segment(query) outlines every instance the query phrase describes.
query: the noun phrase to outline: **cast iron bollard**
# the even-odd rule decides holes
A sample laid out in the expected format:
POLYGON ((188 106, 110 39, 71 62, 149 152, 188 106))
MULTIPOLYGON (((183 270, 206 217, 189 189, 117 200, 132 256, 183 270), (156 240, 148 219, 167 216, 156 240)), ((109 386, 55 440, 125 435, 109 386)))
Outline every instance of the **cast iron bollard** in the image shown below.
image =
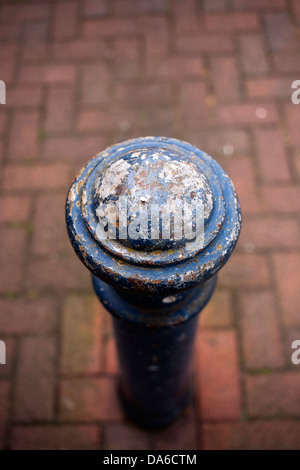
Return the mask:
POLYGON ((190 398, 190 368, 198 315, 210 298, 216 285, 216 274, 229 258, 238 240, 241 223, 240 207, 232 182, 219 164, 204 152, 185 142, 161 137, 145 137, 119 143, 98 154, 86 164, 72 184, 68 196, 66 208, 66 219, 69 236, 75 252, 91 272, 95 291, 107 310, 112 314, 121 370, 121 396, 125 408, 133 419, 149 426, 165 425, 175 418, 190 398), (183 224, 183 219, 193 224, 194 236, 178 236, 178 219, 183 224), (204 232, 197 229, 197 214, 195 207, 201 207, 204 232), (174 214, 169 221, 169 233, 166 229, 165 206, 174 214), (155 203, 162 212, 156 212, 155 203))

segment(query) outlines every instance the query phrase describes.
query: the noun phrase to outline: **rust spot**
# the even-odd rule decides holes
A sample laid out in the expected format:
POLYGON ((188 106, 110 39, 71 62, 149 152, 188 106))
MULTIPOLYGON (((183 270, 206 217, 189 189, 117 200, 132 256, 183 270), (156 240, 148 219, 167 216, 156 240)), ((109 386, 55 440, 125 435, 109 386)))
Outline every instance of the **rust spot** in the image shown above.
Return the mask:
POLYGON ((123 183, 122 183, 118 185, 115 190, 115 194, 118 196, 120 196, 124 194, 126 192, 127 188, 123 183))

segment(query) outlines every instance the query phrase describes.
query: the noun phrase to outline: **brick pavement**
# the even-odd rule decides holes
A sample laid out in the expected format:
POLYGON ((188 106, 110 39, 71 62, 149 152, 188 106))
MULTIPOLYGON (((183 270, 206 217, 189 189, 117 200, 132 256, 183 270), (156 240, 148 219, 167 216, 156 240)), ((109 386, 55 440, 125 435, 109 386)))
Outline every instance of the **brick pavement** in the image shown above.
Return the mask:
POLYGON ((0 78, 7 84, 7 105, 0 105, 0 228, 2 248, 0 252, 0 339, 7 341, 7 366, 0 366, 0 447, 7 449, 37 449, 52 448, 75 449, 213 449, 300 448, 300 367, 291 363, 291 342, 300 338, 300 257, 299 253, 300 167, 300 107, 291 103, 291 82, 300 78, 300 9, 298 0, 69 0, 63 1, 2 2, 0 10, 0 78), (181 419, 162 431, 147 432, 127 421, 116 399, 115 386, 118 366, 109 317, 94 299, 87 270, 78 262, 69 245, 64 226, 64 199, 71 179, 88 158, 108 145, 131 137, 152 134, 177 137, 197 145, 213 155, 230 174, 238 191, 244 215, 243 231, 236 252, 221 273, 216 294, 202 316, 195 356, 194 400, 181 419))

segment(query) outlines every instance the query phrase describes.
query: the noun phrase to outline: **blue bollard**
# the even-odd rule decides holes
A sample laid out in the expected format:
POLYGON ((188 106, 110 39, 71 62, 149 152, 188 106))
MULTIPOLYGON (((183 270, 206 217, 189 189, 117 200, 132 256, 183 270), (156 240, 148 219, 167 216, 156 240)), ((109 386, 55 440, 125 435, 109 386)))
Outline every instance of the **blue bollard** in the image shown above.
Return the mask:
POLYGON ((66 204, 66 220, 68 232, 74 250, 86 267, 91 271, 94 289, 101 302, 112 315, 121 371, 120 392, 125 411, 136 421, 147 426, 160 426, 168 423, 178 416, 190 397, 191 369, 193 349, 199 313, 210 299, 216 284, 216 273, 228 260, 237 242, 241 226, 241 214, 238 200, 230 178, 215 160, 199 149, 183 141, 161 137, 143 137, 116 144, 95 156, 84 167, 71 185, 66 204))

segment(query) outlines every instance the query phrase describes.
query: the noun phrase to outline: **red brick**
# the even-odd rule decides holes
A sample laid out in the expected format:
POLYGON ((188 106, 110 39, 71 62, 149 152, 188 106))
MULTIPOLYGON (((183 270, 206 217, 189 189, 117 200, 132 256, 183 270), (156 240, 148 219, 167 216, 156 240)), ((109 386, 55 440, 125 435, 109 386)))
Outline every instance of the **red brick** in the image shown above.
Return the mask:
POLYGON ((274 254, 273 258, 275 270, 275 277, 281 305, 283 322, 287 325, 300 325, 299 311, 300 293, 299 289, 300 277, 300 256, 298 252, 293 252, 295 253, 274 254))
POLYGON ((120 35, 132 34, 136 34, 138 31, 138 25, 136 19, 116 18, 108 18, 106 19, 101 19, 97 20, 85 21, 83 25, 83 35, 89 37, 116 37, 120 35))
POLYGON ((61 194, 42 195, 37 198, 34 216, 33 220, 34 224, 34 230, 31 245, 31 251, 35 254, 48 254, 52 252, 60 252, 65 248, 67 241, 64 219, 64 210, 66 198, 66 194, 61 194))
POLYGON ((174 10, 175 28, 177 33, 184 33, 193 31, 197 31, 198 27, 197 17, 196 0, 186 0, 183 2, 180 0, 175 0, 171 3, 174 10))
POLYGON ((141 23, 142 31, 144 35, 145 39, 145 53, 146 57, 158 57, 165 56, 168 52, 169 47, 168 26, 165 17, 145 17, 141 23))
POLYGON ((300 446, 300 423, 292 420, 275 420, 267 421, 263 421, 236 423, 204 424, 203 429, 203 433, 204 449, 209 450, 298 450, 300 446))
POLYGON ((31 41, 32 43, 37 40, 39 41, 43 41, 47 39, 48 27, 48 22, 43 19, 43 20, 32 21, 24 23, 23 33, 24 35, 25 41, 31 41))
POLYGON ((43 289, 55 289, 58 291, 66 292, 67 289, 79 289, 90 288, 90 277, 86 268, 82 266, 78 259, 73 254, 72 258, 61 258, 56 252, 54 257, 49 256, 49 259, 45 260, 35 260, 30 263, 28 267, 28 271, 26 277, 26 282, 27 288, 31 290, 34 289, 38 290, 43 289))
POLYGON ((251 9, 256 10, 263 9, 261 10, 266 10, 270 9, 271 10, 284 8, 285 4, 284 0, 233 0, 233 5, 235 9, 240 10, 249 10, 251 9))
POLYGON ((8 381, 0 381, 0 404, 1 402, 0 411, 0 449, 3 449, 5 444, 5 440, 6 426, 9 414, 10 402, 9 397, 10 389, 10 385, 8 381))
POLYGON ((114 60, 115 72, 119 78, 131 78, 137 75, 139 70, 138 65, 139 55, 137 39, 133 38, 123 38, 115 40, 114 53, 114 60))
POLYGON ((167 428, 153 432, 152 438, 154 442, 153 446, 154 450, 192 450, 197 449, 197 429, 194 410, 190 409, 185 409, 184 414, 167 428))
POLYGON ((23 26, 19 23, 9 24, 4 23, 6 22, 1 22, 0 27, 0 40, 11 41, 15 41, 19 39, 20 38, 21 26, 23 26))
POLYGON ((272 130, 268 129, 262 130, 260 129, 255 132, 255 136, 257 147, 257 154, 260 167, 260 174, 264 180, 268 182, 279 181, 287 181, 290 177, 290 173, 285 149, 282 137, 279 130, 272 130))
POLYGON ((55 84, 59 82, 71 82, 75 80, 75 74, 76 70, 74 65, 56 65, 26 65, 22 66, 20 74, 20 81, 22 84, 27 82, 30 83, 38 83, 43 82, 51 84, 53 83, 55 84))
POLYGON ((244 217, 243 220, 243 230, 242 230, 239 242, 239 247, 243 247, 247 252, 247 247, 251 246, 253 249, 272 250, 279 248, 297 248, 300 244, 300 230, 298 222, 293 219, 286 219, 283 221, 281 217, 268 217, 264 216, 263 218, 258 218, 252 219, 244 217))
POLYGON ((102 318, 105 312, 101 308, 97 299, 90 296, 74 296, 67 297, 64 305, 62 325, 63 338, 62 342, 61 363, 61 369, 63 373, 94 373, 99 372, 100 368, 101 350, 101 332, 102 318))
POLYGON ((281 73, 299 72, 300 70, 300 54, 295 52, 296 53, 292 53, 286 54, 286 53, 278 55, 274 54, 274 61, 276 70, 281 73))
POLYGON ((190 129, 194 127, 198 129, 200 127, 204 127, 207 121, 208 113, 206 102, 206 96, 204 84, 199 82, 195 83, 188 83, 182 84, 180 92, 181 107, 182 111, 183 119, 183 125, 190 129))
POLYGON ((201 61, 199 58, 179 57, 172 57, 162 60, 156 59, 155 61, 154 59, 147 61, 146 66, 146 75, 150 77, 154 77, 162 79, 172 80, 184 77, 201 77, 203 73, 203 66, 201 61))
POLYGON ((248 153, 250 148, 249 136, 244 130, 214 130, 213 131, 197 132, 188 132, 188 140, 193 144, 204 150, 215 158, 218 155, 223 156, 228 154, 228 147, 233 155, 240 155, 244 153, 248 153))
POLYGON ((59 39, 64 38, 69 38, 75 36, 77 31, 78 6, 78 2, 61 2, 56 4, 55 8, 54 29, 54 37, 59 39))
POLYGON ((3 142, 4 141, 0 140, 0 163, 2 162, 3 158, 4 151, 3 148, 4 148, 3 146, 3 142))
POLYGON ((274 300, 270 291, 264 291, 253 293, 243 293, 239 294, 239 322, 242 332, 242 340, 244 363, 247 369, 279 368, 285 365, 280 335, 280 327, 276 315, 274 300))
POLYGON ((113 337, 109 337, 106 342, 105 355, 105 372, 112 375, 117 375, 119 372, 119 364, 117 350, 115 341, 113 337))
POLYGON ((0 134, 3 134, 5 130, 7 121, 7 114, 3 112, 4 113, 0 113, 0 134))
POLYGON ((199 417, 203 420, 207 419, 211 420, 234 419, 239 417, 240 409, 240 397, 238 371, 237 346, 234 331, 218 332, 201 331, 197 339, 197 381, 198 395, 199 417))
POLYGON ((241 61, 244 71, 248 74, 258 75, 266 73, 268 70, 268 65, 264 45, 262 37, 260 34, 246 34, 239 37, 239 41, 241 53, 241 61))
POLYGON ((47 18, 49 14, 49 5, 45 3, 38 4, 34 3, 35 4, 27 4, 22 5, 18 4, 12 5, 6 5, 2 6, 0 18, 6 21, 27 21, 47 18))
POLYGON ((17 112, 14 116, 10 135, 8 155, 10 160, 35 159, 37 156, 37 135, 39 116, 36 112, 17 112))
POLYGON ((221 57, 212 59, 211 63, 212 69, 212 76, 215 93, 218 101, 236 100, 240 98, 239 80, 237 68, 237 64, 235 58, 229 57, 221 57))
POLYGON ((268 79, 257 79, 247 80, 246 85, 247 93, 250 98, 259 98, 257 97, 266 98, 270 98, 275 97, 286 98, 290 99, 291 95, 291 80, 287 79, 270 78, 268 79))
POLYGON ((84 5, 84 15, 88 17, 99 16, 105 15, 107 13, 107 9, 108 3, 107 5, 107 0, 85 0, 84 5))
POLYGON ((22 61, 31 60, 40 61, 46 59, 47 46, 48 26, 48 22, 44 20, 36 20, 38 21, 27 22, 24 24, 22 40, 22 61))
MULTIPOLYGON (((134 130, 139 129, 139 133, 146 136, 149 135, 174 135, 175 131, 175 119, 174 112, 172 108, 151 108, 149 107, 143 111, 140 116, 141 116, 134 130)), ((138 136, 135 134, 136 138, 138 136)))
POLYGON ((29 219, 30 203, 30 197, 2 197, 0 200, 0 205, 1 209, 0 214, 0 221, 4 222, 15 221, 23 221, 29 219))
POLYGON ((172 100, 172 88, 170 84, 166 83, 148 84, 144 84, 118 83, 115 88, 114 95, 115 99, 121 102, 128 103, 131 107, 135 105, 139 107, 142 103, 148 106, 153 106, 159 104, 171 104, 172 100))
POLYGON ((267 35, 271 49, 275 51, 283 51, 295 48, 295 38, 293 32, 293 27, 290 19, 287 13, 283 12, 284 13, 269 13, 265 15, 266 29, 267 35))
POLYGON ((101 59, 110 57, 111 59, 112 51, 104 43, 97 40, 89 40, 81 39, 79 40, 74 40, 70 42, 66 42, 54 43, 52 47, 52 54, 54 59, 63 61, 67 60, 84 61, 91 59, 101 59))
POLYGON ((20 345, 17 369, 13 409, 14 419, 27 421, 32 420, 52 420, 54 415, 55 381, 56 345, 54 340, 50 337, 38 337, 34 338, 23 338, 20 345))
POLYGON ((122 0, 116 0, 115 3, 114 11, 116 15, 133 15, 145 13, 160 13, 166 11, 167 7, 167 0, 128 0, 125 2, 122 0))
MULTIPOLYGON (((194 143, 217 158, 230 174, 238 191, 245 217, 237 254, 241 271, 227 277, 227 269, 236 265, 235 255, 220 274, 220 283, 229 287, 218 291, 201 316, 205 329, 214 328, 222 335, 235 325, 235 315, 239 320, 241 365, 260 374, 284 366, 296 375, 300 372, 291 362, 291 340, 299 338, 299 227, 297 218, 300 195, 296 182, 299 141, 299 108, 291 103, 291 83, 300 71, 300 63, 295 41, 298 2, 290 1, 287 18, 294 31, 284 26, 273 32, 277 48, 272 55, 263 26, 266 13, 278 11, 289 3, 282 0, 213 0, 198 2, 124 2, 64 0, 57 5, 78 6, 87 23, 80 22, 77 39, 76 23, 62 31, 66 38, 53 43, 55 4, 53 8, 46 2, 45 15, 39 5, 3 5, 0 12, 0 37, 4 42, 0 48, 2 60, 1 79, 6 80, 8 104, 0 109, 0 143, 3 147, 1 175, 4 185, 1 195, 2 217, 13 227, 19 220, 26 230, 11 229, 2 242, 16 251, 17 264, 11 269, 10 255, 2 262, 3 280, 1 287, 12 281, 11 291, 24 287, 21 281, 25 279, 25 297, 18 298, 6 288, 0 302, 0 337, 6 341, 8 364, 0 369, 1 380, 17 376, 20 369, 17 342, 23 348, 21 335, 56 335, 61 308, 58 294, 85 299, 91 287, 88 272, 74 256, 64 231, 61 189, 65 191, 76 171, 91 156, 111 142, 148 133, 174 135, 194 143), (31 129, 37 131, 38 157, 56 159, 57 165, 10 161, 9 141, 16 110, 24 112, 40 112, 39 120, 31 129), (240 103, 242 116, 233 112, 228 122, 219 119, 212 86, 215 79, 219 104, 225 99, 236 100, 233 82, 218 80, 220 64, 229 63, 234 68, 236 59, 244 98, 240 103), (58 133, 52 136, 44 133, 42 128, 47 119, 47 98, 55 86, 59 90, 70 85, 75 93, 73 124, 79 125, 74 129, 66 124, 72 115, 62 110, 45 129, 58 133), (183 129, 182 115, 188 113, 182 90, 202 86, 202 75, 206 85, 200 105, 209 111, 196 128, 192 120, 200 112, 190 95, 191 122, 183 129), (220 26, 214 30, 206 28, 201 9, 219 12, 220 26), (281 316, 281 337, 286 340, 284 365, 276 328, 275 306, 281 316), (247 110, 247 105, 268 110, 266 118, 253 117, 247 110), (107 70, 90 82, 86 77, 93 64, 107 70), (250 13, 254 24, 247 24, 232 13, 234 9, 250 13), (167 65, 166 77, 148 70, 149 64, 167 65), (22 249, 9 239, 15 230, 25 236, 22 249), (283 144, 276 129, 279 119, 285 133, 283 144), (265 129, 269 142, 261 142, 261 123, 265 129), (275 287, 277 298, 272 294, 264 289, 266 285, 275 287), (136 68, 132 76, 125 75, 132 62, 136 68), (29 217, 34 220, 33 231, 27 221, 29 217), (27 230, 31 244, 24 244, 27 230), (115 16, 117 9, 123 11, 122 16, 115 16), (120 45, 115 57, 115 41, 120 45), (295 168, 286 166, 286 158, 295 168), (271 65, 277 73, 270 75, 271 65), (26 296, 36 299, 29 303, 26 296), (130 59, 126 64, 125 51, 130 59), (245 291, 238 290, 244 284, 245 291)), ((91 425, 45 422, 47 418, 21 418, 26 426, 11 422, 5 442, 7 448, 64 448, 123 447, 164 449, 197 448, 203 441, 206 447, 237 448, 299 448, 296 422, 278 420, 277 413, 270 415, 276 421, 250 421, 223 423, 212 436, 204 425, 204 435, 192 414, 185 416, 166 430, 154 431, 151 435, 135 432, 130 424, 113 426, 110 419, 111 396, 99 406, 98 384, 90 399, 85 389, 76 395, 90 403, 81 412, 91 425), (102 411, 94 415, 93 407, 105 407, 107 424, 100 424, 102 411), (101 432, 108 438, 101 443, 101 432), (37 426, 36 419, 43 419, 37 426)), ((114 338, 93 327, 90 335, 92 343, 70 356, 63 374, 75 373, 76 381, 90 381, 78 374, 103 372, 103 377, 93 376, 92 380, 112 380, 119 373, 114 338), (97 331, 104 339, 101 361, 89 359, 97 355, 94 339, 97 331), (80 362, 76 355, 88 350, 93 352, 80 362)), ((65 340, 64 330, 75 344, 72 327, 80 323, 69 315, 69 327, 62 331, 61 340, 65 340)), ((63 345, 63 355, 55 360, 55 374, 66 353, 63 345)), ((282 398, 278 392, 273 410, 286 414, 276 403, 282 398)), ((93 321, 85 324, 78 335, 91 328, 93 321)), ((60 391, 55 387, 54 413, 60 391)), ((71 400, 63 402, 69 410, 74 404, 71 400)), ((47 396, 41 406, 39 399, 34 407, 43 409, 47 396)), ((298 384, 290 383, 298 394, 298 384)), ((70 18, 66 17, 62 21, 69 25, 70 18)), ((6 406, 1 394, 1 408, 6 406)))
POLYGON ((107 378, 100 378, 98 379, 81 379, 63 380, 61 388, 60 414, 61 420, 87 422, 92 421, 115 422, 119 422, 123 420, 123 413, 121 409, 117 392, 117 385, 115 380, 107 378))
POLYGON ((218 35, 210 34, 197 34, 199 35, 187 36, 179 36, 176 38, 177 50, 182 53, 187 52, 203 53, 207 53, 211 54, 221 52, 232 52, 234 48, 233 42, 231 37, 227 35, 223 35, 219 34, 218 35))
POLYGON ((73 110, 73 97, 74 93, 72 89, 68 88, 60 88, 54 87, 49 90, 49 93, 47 103, 47 110, 45 126, 46 131, 66 131, 70 130, 72 124, 73 110))
POLYGON ((269 283, 269 272, 265 257, 261 255, 245 254, 247 255, 238 254, 234 254, 224 268, 221 270, 219 275, 220 285, 224 286, 243 287, 258 287, 267 286, 269 283))
POLYGON ((108 424, 105 429, 105 435, 104 444, 106 449, 113 450, 150 450, 149 434, 145 431, 131 424, 108 424))
POLYGON ((263 197, 266 210, 274 212, 284 212, 289 213, 298 212, 300 209, 300 187, 293 186, 287 187, 280 187, 269 187, 267 188, 263 187, 262 190, 263 197))
POLYGON ((75 160, 79 163, 85 164, 89 158, 101 151, 105 148, 104 140, 103 137, 58 137, 48 138, 45 141, 42 154, 43 158, 48 159, 57 159, 67 161, 75 160))
POLYGON ((20 287, 22 276, 23 259, 26 246, 26 234, 24 230, 18 229, 2 229, 0 238, 3 248, 0 252, 0 264, 2 268, 0 274, 0 291, 4 292, 8 290, 18 290, 20 287))
POLYGON ((83 76, 81 93, 82 93, 81 99, 83 104, 102 104, 107 102, 109 98, 108 90, 109 88, 109 76, 107 67, 103 64, 93 64, 85 67, 83 71, 83 76))
POLYGON ((220 124, 228 125, 239 124, 239 125, 252 124, 273 123, 278 121, 278 116, 276 108, 273 104, 262 104, 247 103, 243 104, 239 104, 227 105, 217 107, 217 117, 220 124))
POLYGON ((143 113, 140 113, 140 110, 130 106, 124 105, 124 107, 118 106, 110 107, 107 118, 110 129, 116 133, 117 137, 116 139, 123 139, 134 129, 137 133, 138 126, 142 126, 143 119, 147 119, 148 112, 151 115, 152 108, 143 109, 143 113))
POLYGON ((213 295, 212 298, 204 309, 201 313, 200 320, 201 327, 222 327, 231 326, 233 323, 233 309, 231 297, 230 292, 228 291, 217 289, 213 295))
POLYGON ((222 165, 228 173, 232 180, 236 189, 240 203, 244 213, 256 213, 260 211, 260 202, 258 198, 256 189, 254 172, 253 171, 253 164, 249 158, 245 157, 236 159, 238 158, 227 159, 222 161, 222 165))
POLYGON ((287 372, 283 373, 278 373, 246 377, 246 386, 247 408, 250 417, 267 417, 290 416, 296 417, 300 415, 300 403, 299 399, 300 393, 300 373, 287 372))
POLYGON ((47 43, 44 41, 40 41, 37 40, 33 41, 24 41, 22 49, 22 60, 27 61, 40 61, 45 59, 46 58, 47 50, 47 43))
POLYGON ((79 131, 88 131, 88 130, 100 132, 109 132, 112 128, 113 123, 111 118, 109 112, 105 111, 90 111, 83 111, 79 114, 78 121, 78 127, 77 125, 79 131))
POLYGON ((298 20, 299 23, 300 21, 300 9, 299 2, 296 0, 292 0, 292 7, 298 20))
MULTIPOLYGON (((107 114, 106 123, 101 122, 102 130, 105 131, 113 132, 111 139, 112 142, 116 140, 119 141, 135 137, 147 131, 143 130, 148 128, 148 134, 152 132, 152 127, 157 127, 157 123, 150 120, 153 119, 153 114, 161 112, 161 109, 145 109, 144 112, 140 113, 139 109, 132 107, 125 107, 115 106, 113 110, 111 107, 107 114)), ((163 116, 159 115, 159 121, 164 123, 165 115, 165 110, 163 109, 163 116)))
MULTIPOLYGON (((5 337, 2 333, 2 325, 0 328, 1 334, 1 338, 5 343, 6 365, 2 364, 0 368, 0 379, 7 378, 11 377, 13 373, 15 363, 16 353, 16 340, 12 338, 5 338, 5 337)), ((1 416, 1 412, 0 410, 0 414, 1 416)), ((0 442, 1 443, 1 437, 0 442)), ((1 444, 0 447, 1 449, 1 444)))
POLYGON ((3 185, 4 189, 13 190, 24 190, 30 188, 30 190, 41 189, 50 189, 62 187, 66 187, 70 183, 69 168, 66 164, 57 164, 26 166, 6 166, 4 173, 4 180, 3 185))
POLYGON ((11 439, 11 450, 99 450, 99 432, 97 426, 87 425, 82 425, 74 426, 64 425, 60 426, 56 425, 48 425, 46 426, 38 425, 30 426, 17 426, 13 427, 11 439))
POLYGON ((1 68, 1 80, 3 80, 6 84, 6 85, 13 80, 14 73, 16 64, 17 50, 17 45, 13 44, 2 44, 0 46, 1 68))
POLYGON ((225 11, 230 9, 229 7, 228 0, 204 0, 203 5, 204 10, 207 11, 225 11))
POLYGON ((296 153, 294 155, 293 161, 298 177, 300 177, 300 152, 296 153))
POLYGON ((57 305, 56 301, 48 297, 42 297, 31 300, 27 299, 0 299, 0 330, 2 334, 9 335, 40 334, 46 334, 53 333, 57 325, 57 305))
MULTIPOLYGON (((7 125, 7 121, 8 113, 6 112, 0 112, 0 136, 4 134, 7 125)), ((1 144, 2 146, 2 140, 0 140, 1 144)), ((7 110, 7 107, 5 107, 5 110, 7 110)))
POLYGON ((42 100, 42 87, 38 86, 34 88, 23 88, 19 87, 14 89, 7 89, 7 105, 10 107, 40 107, 42 100))
POLYGON ((259 25, 259 21, 257 15, 253 13, 208 13, 206 16, 206 25, 208 30, 215 31, 224 31, 228 32, 241 31, 254 30, 258 29, 259 25))
POLYGON ((300 122, 299 115, 299 106, 291 103, 285 106, 285 112, 287 120, 289 132, 290 132, 290 137, 292 145, 297 148, 300 149, 300 144, 299 123, 300 122))

